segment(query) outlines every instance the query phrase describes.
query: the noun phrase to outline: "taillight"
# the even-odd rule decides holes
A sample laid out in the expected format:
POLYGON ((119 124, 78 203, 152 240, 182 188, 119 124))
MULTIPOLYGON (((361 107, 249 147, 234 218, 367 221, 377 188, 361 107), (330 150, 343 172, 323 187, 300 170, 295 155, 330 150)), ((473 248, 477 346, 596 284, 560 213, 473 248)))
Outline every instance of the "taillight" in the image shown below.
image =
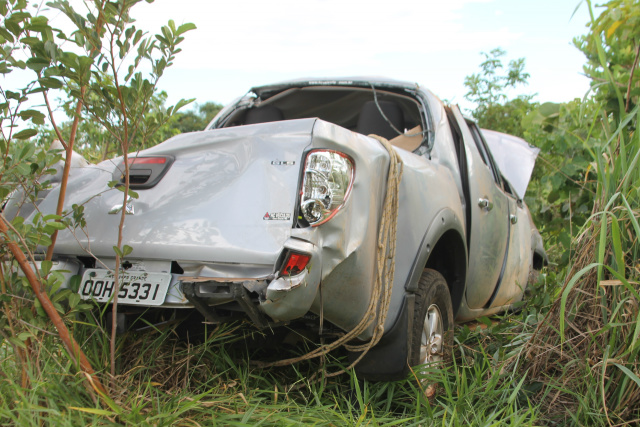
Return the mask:
POLYGON ((280 272, 284 276, 293 276, 298 274, 302 272, 308 264, 310 259, 310 255, 302 254, 294 252, 289 252, 285 261, 283 267, 280 272))
POLYGON ((331 150, 316 150, 310 152, 306 158, 300 205, 303 218, 312 226, 317 226, 331 219, 344 205, 350 193, 353 184, 354 174, 354 166, 353 161, 350 157, 343 153, 331 150))
MULTIPOLYGON (((165 155, 149 157, 143 156, 138 156, 132 153, 128 159, 129 169, 129 181, 130 185, 133 190, 142 189, 148 189, 154 187, 164 176, 170 168, 174 161, 174 157, 165 155)), ((124 173, 125 173, 124 161, 121 161, 117 166, 112 175, 112 180, 118 182, 118 185, 123 185, 125 181, 124 173)))
POLYGON ((135 157, 133 158, 129 158, 128 161, 129 164, 164 164, 168 161, 166 157, 135 157))

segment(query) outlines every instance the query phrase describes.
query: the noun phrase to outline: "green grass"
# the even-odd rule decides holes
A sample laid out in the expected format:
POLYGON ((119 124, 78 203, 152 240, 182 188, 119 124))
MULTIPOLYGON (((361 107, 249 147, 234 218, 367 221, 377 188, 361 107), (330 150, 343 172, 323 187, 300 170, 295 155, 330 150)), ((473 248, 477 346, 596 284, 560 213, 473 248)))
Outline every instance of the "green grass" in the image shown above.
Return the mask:
MULTIPOLYGON (((308 380, 321 368, 318 361, 302 363, 291 367, 260 369, 252 366, 251 361, 266 358, 282 358, 305 351, 305 346, 291 347, 284 344, 275 350, 250 345, 257 332, 248 325, 211 326, 199 343, 191 343, 178 339, 173 329, 122 336, 118 343, 119 373, 109 399, 92 396, 54 337, 44 336, 36 347, 47 353, 37 355, 28 367, 30 386, 24 389, 20 383, 20 371, 10 347, 3 347, 0 363, 0 425, 36 426, 45 425, 167 425, 194 426, 198 425, 263 426, 307 425, 324 426, 527 426, 534 425, 540 410, 530 401, 525 376, 518 371, 520 345, 531 331, 530 318, 537 318, 535 307, 516 314, 507 315, 486 329, 464 326, 457 329, 453 363, 446 368, 421 370, 402 381, 385 383, 359 381, 353 373, 318 381, 308 380), (429 385, 436 386, 436 396, 429 401, 422 390, 429 385)), ((108 385, 107 335, 95 326, 75 324, 75 333, 95 367, 102 370, 101 378, 108 385)), ((330 372, 347 365, 346 353, 338 351, 325 359, 324 367, 330 372)))

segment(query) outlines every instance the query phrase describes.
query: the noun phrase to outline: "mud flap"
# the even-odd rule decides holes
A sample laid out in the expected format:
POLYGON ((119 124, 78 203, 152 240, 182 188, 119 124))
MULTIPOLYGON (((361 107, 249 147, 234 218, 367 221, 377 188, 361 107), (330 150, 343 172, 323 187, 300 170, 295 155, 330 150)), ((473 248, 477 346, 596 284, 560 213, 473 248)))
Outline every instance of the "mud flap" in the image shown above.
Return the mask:
MULTIPOLYGON (((358 378, 374 381, 394 381, 404 379, 409 371, 408 359, 411 346, 411 334, 415 294, 405 294, 400 312, 393 325, 383 336, 378 344, 370 350, 354 368, 358 378)), ((349 352, 349 361, 352 362, 361 354, 358 352, 349 352)))

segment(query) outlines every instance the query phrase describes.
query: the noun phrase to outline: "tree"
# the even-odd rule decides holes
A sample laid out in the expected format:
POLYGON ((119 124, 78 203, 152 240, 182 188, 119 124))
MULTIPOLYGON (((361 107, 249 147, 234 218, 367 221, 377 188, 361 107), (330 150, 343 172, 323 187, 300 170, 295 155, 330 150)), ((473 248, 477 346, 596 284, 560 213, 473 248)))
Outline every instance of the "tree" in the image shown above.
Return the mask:
MULTIPOLYGON (((47 176, 53 172, 51 165, 61 158, 60 153, 48 153, 45 148, 25 141, 38 134, 37 126, 16 131, 21 122, 42 127, 47 119, 64 149, 64 165, 58 186, 58 208, 56 214, 45 217, 36 214, 31 224, 18 215, 10 221, 3 213, 0 218, 1 247, 3 254, 12 256, 0 271, 1 295, 5 303, 0 325, 17 353, 28 358, 28 345, 26 352, 21 351, 20 339, 16 340, 15 319, 21 311, 10 304, 24 280, 28 283, 37 299, 35 314, 41 307, 53 323, 70 357, 77 361, 80 370, 88 374, 89 388, 103 394, 107 391, 93 374, 94 370, 69 332, 61 315, 68 314, 57 297, 53 302, 48 293, 60 287, 61 275, 51 271, 51 260, 58 230, 82 225, 82 206, 75 207, 73 212, 62 212, 73 150, 81 123, 88 118, 99 125, 110 138, 105 141, 105 153, 113 143, 124 156, 125 186, 119 188, 123 193, 123 201, 136 195, 129 191, 128 164, 127 157, 130 150, 147 145, 156 131, 167 123, 173 113, 189 102, 182 100, 168 108, 154 104, 157 83, 167 67, 171 66, 186 32, 195 28, 193 24, 176 25, 172 20, 156 36, 150 36, 135 27, 130 11, 140 0, 99 0, 85 4, 87 11, 84 17, 66 0, 57 0, 47 4, 68 18, 74 29, 71 33, 51 27, 46 16, 31 15, 28 0, 2 0, 0 4, 0 14, 4 17, 0 30, 0 73, 7 74, 17 69, 34 71, 34 80, 22 89, 0 89, 0 120, 2 159, 0 167, 0 191, 3 196, 21 193, 25 202, 38 202, 38 191, 48 188, 47 176), (49 100, 49 91, 67 87, 68 94, 74 105, 72 112, 73 121, 68 129, 57 127, 49 100), (22 108, 28 98, 43 96, 48 113, 22 108), (48 247, 44 260, 36 265, 34 253, 44 246, 48 247), (20 278, 12 269, 17 262, 26 279, 20 278), (149 73, 140 72, 142 64, 148 64, 149 73), (155 114, 146 114, 155 107, 155 114)), ((123 211, 114 248, 117 266, 128 251, 122 241, 123 211)), ((111 353, 111 373, 115 375, 115 319, 112 328, 111 353)), ((79 300, 68 293, 71 313, 79 300)), ((43 329, 47 329, 47 323, 40 323, 43 329)))
POLYGON ((222 105, 212 102, 206 102, 206 103, 198 106, 197 111, 186 111, 176 114, 173 121, 173 127, 181 133, 204 130, 206 126, 223 107, 222 105))
MULTIPOLYGON (((92 163, 97 163, 114 157, 123 155, 122 147, 105 126, 99 121, 94 119, 87 111, 83 111, 83 118, 78 125, 77 140, 74 149, 92 163)), ((144 116, 146 120, 159 122, 160 124, 152 133, 135 135, 130 143, 130 151, 135 152, 155 145, 181 132, 175 125, 176 120, 184 113, 178 111, 170 117, 166 116, 167 107, 165 106, 167 95, 164 91, 154 93, 149 101, 146 112, 144 116)), ((60 133, 65 137, 69 135, 73 125, 73 121, 66 121, 59 126, 60 133)), ((50 142, 58 136, 49 128, 43 130, 43 139, 50 142)), ((69 117, 73 117, 72 102, 67 101, 63 104, 65 111, 69 117)))
POLYGON ((522 85, 526 85, 530 75, 524 71, 525 63, 524 57, 510 61, 506 70, 501 58, 507 53, 500 48, 495 48, 488 53, 482 52, 486 60, 480 64, 480 72, 465 77, 464 84, 468 91, 465 95, 466 99, 476 104, 476 108, 470 112, 481 127, 521 136, 522 131, 520 123, 522 118, 534 107, 530 101, 534 95, 522 95, 510 101, 506 90, 522 85))
MULTIPOLYGON (((215 115, 222 109, 222 105, 212 102, 208 102, 198 106, 194 109, 185 111, 179 111, 169 117, 163 117, 167 107, 165 106, 167 97, 166 92, 155 92, 150 101, 145 115, 147 119, 151 118, 162 123, 153 133, 144 137, 139 134, 132 139, 130 150, 135 152, 155 145, 181 133, 203 130, 215 115)), ((84 112, 84 116, 78 126, 75 146, 75 150, 92 163, 97 163, 113 157, 123 155, 122 148, 103 125, 84 112)), ((44 146, 49 146, 53 140, 57 138, 55 132, 50 127, 42 127, 38 137, 44 146)), ((59 130, 64 137, 68 137, 73 126, 73 121, 66 121, 59 126, 59 130)), ((67 115, 73 117, 73 103, 65 102, 63 106, 67 115)))

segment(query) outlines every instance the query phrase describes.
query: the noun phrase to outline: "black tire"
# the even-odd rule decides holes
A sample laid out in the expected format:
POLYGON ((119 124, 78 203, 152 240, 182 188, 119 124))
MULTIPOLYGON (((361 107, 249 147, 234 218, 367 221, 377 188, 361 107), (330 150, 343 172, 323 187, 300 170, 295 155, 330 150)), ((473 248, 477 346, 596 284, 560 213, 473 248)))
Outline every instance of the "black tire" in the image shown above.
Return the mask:
POLYGON ((453 312, 450 291, 444 278, 439 272, 429 269, 425 269, 418 283, 418 289, 416 293, 414 312, 412 327, 410 331, 411 347, 409 357, 410 366, 422 365, 428 363, 447 363, 453 342, 453 312))

